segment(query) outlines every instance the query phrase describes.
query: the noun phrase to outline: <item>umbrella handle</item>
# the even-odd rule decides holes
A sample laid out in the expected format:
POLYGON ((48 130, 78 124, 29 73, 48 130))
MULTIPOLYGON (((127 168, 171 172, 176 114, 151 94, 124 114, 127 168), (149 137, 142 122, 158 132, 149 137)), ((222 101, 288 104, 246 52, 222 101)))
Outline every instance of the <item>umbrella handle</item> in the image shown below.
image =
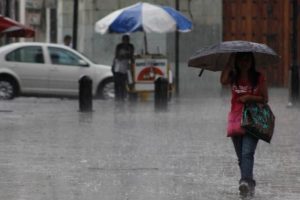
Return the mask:
POLYGON ((198 76, 201 77, 204 71, 204 69, 201 69, 201 70, 198 76))

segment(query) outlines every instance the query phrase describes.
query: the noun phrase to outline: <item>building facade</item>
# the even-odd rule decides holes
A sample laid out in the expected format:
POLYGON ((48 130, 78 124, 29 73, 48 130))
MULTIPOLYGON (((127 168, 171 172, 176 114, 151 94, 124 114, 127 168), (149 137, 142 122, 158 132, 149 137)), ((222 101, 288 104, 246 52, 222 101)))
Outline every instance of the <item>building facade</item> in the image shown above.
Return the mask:
POLYGON ((36 33, 34 38, 29 38, 23 39, 17 38, 11 40, 15 41, 23 40, 30 41, 36 41, 57 42, 57 26, 56 22, 57 18, 57 11, 56 13, 57 1, 55 0, 0 0, 0 14, 9 17, 22 23, 33 28, 36 33))
POLYGON ((245 1, 237 0, 223 0, 223 40, 248 40, 267 44, 275 50, 281 57, 279 65, 273 66, 268 66, 265 71, 269 84, 273 86, 287 86, 289 79, 289 70, 291 63, 291 35, 292 31, 291 27, 292 25, 291 21, 292 17, 291 1, 283 1, 271 0, 265 1, 243 0, 245 1))
MULTIPOLYGON (((179 77, 180 93, 188 92, 191 88, 198 90, 207 89, 218 92, 220 87, 218 83, 219 73, 206 72, 200 80, 198 76, 199 70, 187 67, 187 60, 195 51, 204 46, 209 45, 222 40, 222 0, 179 0, 180 11, 193 21, 194 29, 188 33, 180 33, 180 53, 179 51, 180 58, 179 77), (209 83, 215 81, 215 85, 209 83)), ((77 50, 84 53, 89 57, 100 63, 111 65, 114 53, 114 48, 121 39, 121 35, 113 34, 100 35, 94 31, 94 26, 97 21, 115 10, 123 8, 139 2, 138 0, 85 0, 79 1, 78 24, 78 31, 77 50)), ((161 53, 167 55, 170 64, 174 71, 175 50, 174 46, 175 42, 175 33, 170 33, 166 34, 147 34, 149 53, 161 53)), ((59 43, 62 43, 63 36, 67 34, 72 35, 73 19, 73 4, 74 0, 58 0, 57 13, 57 38, 59 43)), ((134 45, 137 54, 143 51, 144 47, 143 33, 131 33, 131 40, 134 45)), ((149 0, 144 2, 175 7, 176 0, 149 0)))
MULTIPOLYGON (((206 89, 218 92, 219 87, 218 82, 219 73, 213 73, 207 72, 200 80, 198 77, 199 70, 187 67, 187 60, 196 50, 202 47, 222 40, 222 1, 218 0, 178 0, 180 11, 193 21, 193 30, 188 33, 179 33, 179 77, 180 93, 188 93, 192 88, 200 91, 206 89), (215 81, 215 85, 209 83, 215 81)), ((16 16, 12 17, 27 25, 33 27, 36 31, 36 37, 32 39, 25 39, 35 41, 46 42, 63 43, 63 36, 73 34, 73 12, 74 0, 9 0, 15 7, 14 12, 16 16)), ((94 32, 94 26, 97 21, 113 11, 140 2, 137 0, 79 0, 77 50, 82 52, 96 62, 104 64, 111 65, 113 58, 115 45, 121 41, 121 35, 113 34, 101 35, 94 32)), ((173 77, 175 74, 175 33, 169 33, 167 34, 147 34, 148 44, 148 51, 151 53, 158 53, 165 54, 173 71, 173 77)), ((131 40, 135 47, 137 55, 144 50, 144 46, 143 33, 132 33, 131 40)), ((175 7, 176 0, 149 0, 144 2, 175 7)), ((0 2, 6 2, 6 0, 0 0, 0 2)))
MULTIPOLYGON (((291 46, 292 25, 291 21, 292 17, 291 1, 287 1, 269 0, 265 1, 249 0, 178 0, 180 11, 192 20, 194 27, 192 31, 188 33, 180 33, 180 64, 179 75, 181 91, 186 91, 190 86, 192 81, 195 87, 206 87, 212 90, 210 82, 218 79, 219 73, 206 72, 200 79, 195 75, 199 72, 195 69, 187 68, 186 64, 189 57, 199 48, 224 40, 248 40, 265 43, 273 48, 278 52, 282 59, 279 65, 273 67, 266 71, 269 76, 269 84, 273 86, 288 86, 289 82, 289 70, 291 63, 291 46)), ((73 14, 74 0, 0 0, 0 14, 8 16, 34 28, 36 31, 36 37, 30 40, 46 42, 63 43, 63 36, 73 34, 73 14)), ((85 54, 96 62, 111 65, 116 44, 120 41, 121 35, 115 34, 100 35, 94 31, 94 26, 97 21, 113 11, 140 2, 137 0, 78 0, 79 5, 78 18, 78 27, 77 50, 85 54)), ((170 64, 174 69, 175 51, 175 37, 173 32, 168 34, 147 34, 148 40, 148 48, 150 53, 161 53, 167 55, 170 64)), ((137 55, 144 50, 143 33, 132 33, 131 38, 132 42, 135 46, 137 55)), ((176 0, 148 0, 144 2, 175 7, 176 0)))

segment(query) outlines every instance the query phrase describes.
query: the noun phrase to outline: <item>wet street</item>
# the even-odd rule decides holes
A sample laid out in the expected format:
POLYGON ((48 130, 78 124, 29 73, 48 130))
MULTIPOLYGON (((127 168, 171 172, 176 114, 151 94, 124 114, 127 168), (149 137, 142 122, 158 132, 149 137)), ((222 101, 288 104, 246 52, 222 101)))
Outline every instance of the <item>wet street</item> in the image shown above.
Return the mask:
MULTIPOLYGON (((220 91, 220 94, 202 95, 174 99, 169 103, 167 111, 155 112, 153 99, 144 102, 117 104, 115 102, 98 100, 93 102, 94 113, 78 113, 78 101, 73 99, 43 98, 20 98, 10 101, 0 101, 0 200, 7 200, 173 200, 225 200, 240 199, 238 192, 239 172, 235 153, 231 141, 226 136, 226 119, 230 101, 229 96, 220 91)), ((288 98, 288 91, 283 89, 270 89, 270 104, 276 117, 275 133, 271 145, 260 141, 257 148, 254 173, 257 183, 256 194, 253 200, 300 200, 300 194, 300 107, 287 108, 288 98)))

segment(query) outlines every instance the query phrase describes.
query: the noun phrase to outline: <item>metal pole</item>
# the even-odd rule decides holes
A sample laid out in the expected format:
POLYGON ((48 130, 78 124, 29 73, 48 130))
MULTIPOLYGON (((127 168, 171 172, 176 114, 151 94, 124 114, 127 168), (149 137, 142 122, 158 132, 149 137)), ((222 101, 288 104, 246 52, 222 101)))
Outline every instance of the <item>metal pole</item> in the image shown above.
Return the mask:
MULTIPOLYGON (((10 9, 11 11, 10 4, 10 0, 6 0, 5 3, 5 16, 10 18, 11 14, 10 9)), ((10 42, 10 40, 8 36, 5 36, 5 44, 9 44, 10 42)))
POLYGON ((145 31, 144 34, 144 42, 145 54, 148 54, 148 49, 147 36, 145 31))
POLYGON ((6 17, 10 17, 10 0, 6 0, 5 5, 5 15, 6 17))
POLYGON ((78 8, 78 0, 74 0, 73 13, 73 38, 72 42, 74 50, 75 49, 77 49, 77 40, 78 24, 78 13, 79 15, 78 8))
POLYGON ((292 32, 292 46, 291 44, 292 50, 292 57, 291 76, 291 98, 292 102, 298 100, 299 94, 299 78, 298 59, 298 51, 297 47, 298 41, 297 27, 298 21, 298 0, 293 0, 293 4, 292 7, 293 11, 292 32))
MULTIPOLYGON (((175 33, 175 93, 178 98, 179 95, 179 33, 177 30, 175 33)), ((179 0, 176 0, 175 5, 176 10, 180 11, 180 7, 179 0)))

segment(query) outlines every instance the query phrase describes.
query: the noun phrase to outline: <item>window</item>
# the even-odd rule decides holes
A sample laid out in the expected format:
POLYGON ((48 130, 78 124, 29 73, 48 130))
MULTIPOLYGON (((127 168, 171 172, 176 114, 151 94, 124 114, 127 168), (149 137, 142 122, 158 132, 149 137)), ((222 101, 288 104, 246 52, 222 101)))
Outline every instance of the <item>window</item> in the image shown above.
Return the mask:
POLYGON ((37 46, 30 46, 28 47, 23 47, 15 50, 11 52, 6 56, 6 60, 8 61, 15 62, 36 63, 44 63, 44 58, 42 48, 37 46))
POLYGON ((53 64, 64 65, 71 65, 80 66, 80 60, 82 60, 80 57, 70 51, 60 48, 53 47, 49 47, 48 49, 50 54, 51 61, 53 64))

